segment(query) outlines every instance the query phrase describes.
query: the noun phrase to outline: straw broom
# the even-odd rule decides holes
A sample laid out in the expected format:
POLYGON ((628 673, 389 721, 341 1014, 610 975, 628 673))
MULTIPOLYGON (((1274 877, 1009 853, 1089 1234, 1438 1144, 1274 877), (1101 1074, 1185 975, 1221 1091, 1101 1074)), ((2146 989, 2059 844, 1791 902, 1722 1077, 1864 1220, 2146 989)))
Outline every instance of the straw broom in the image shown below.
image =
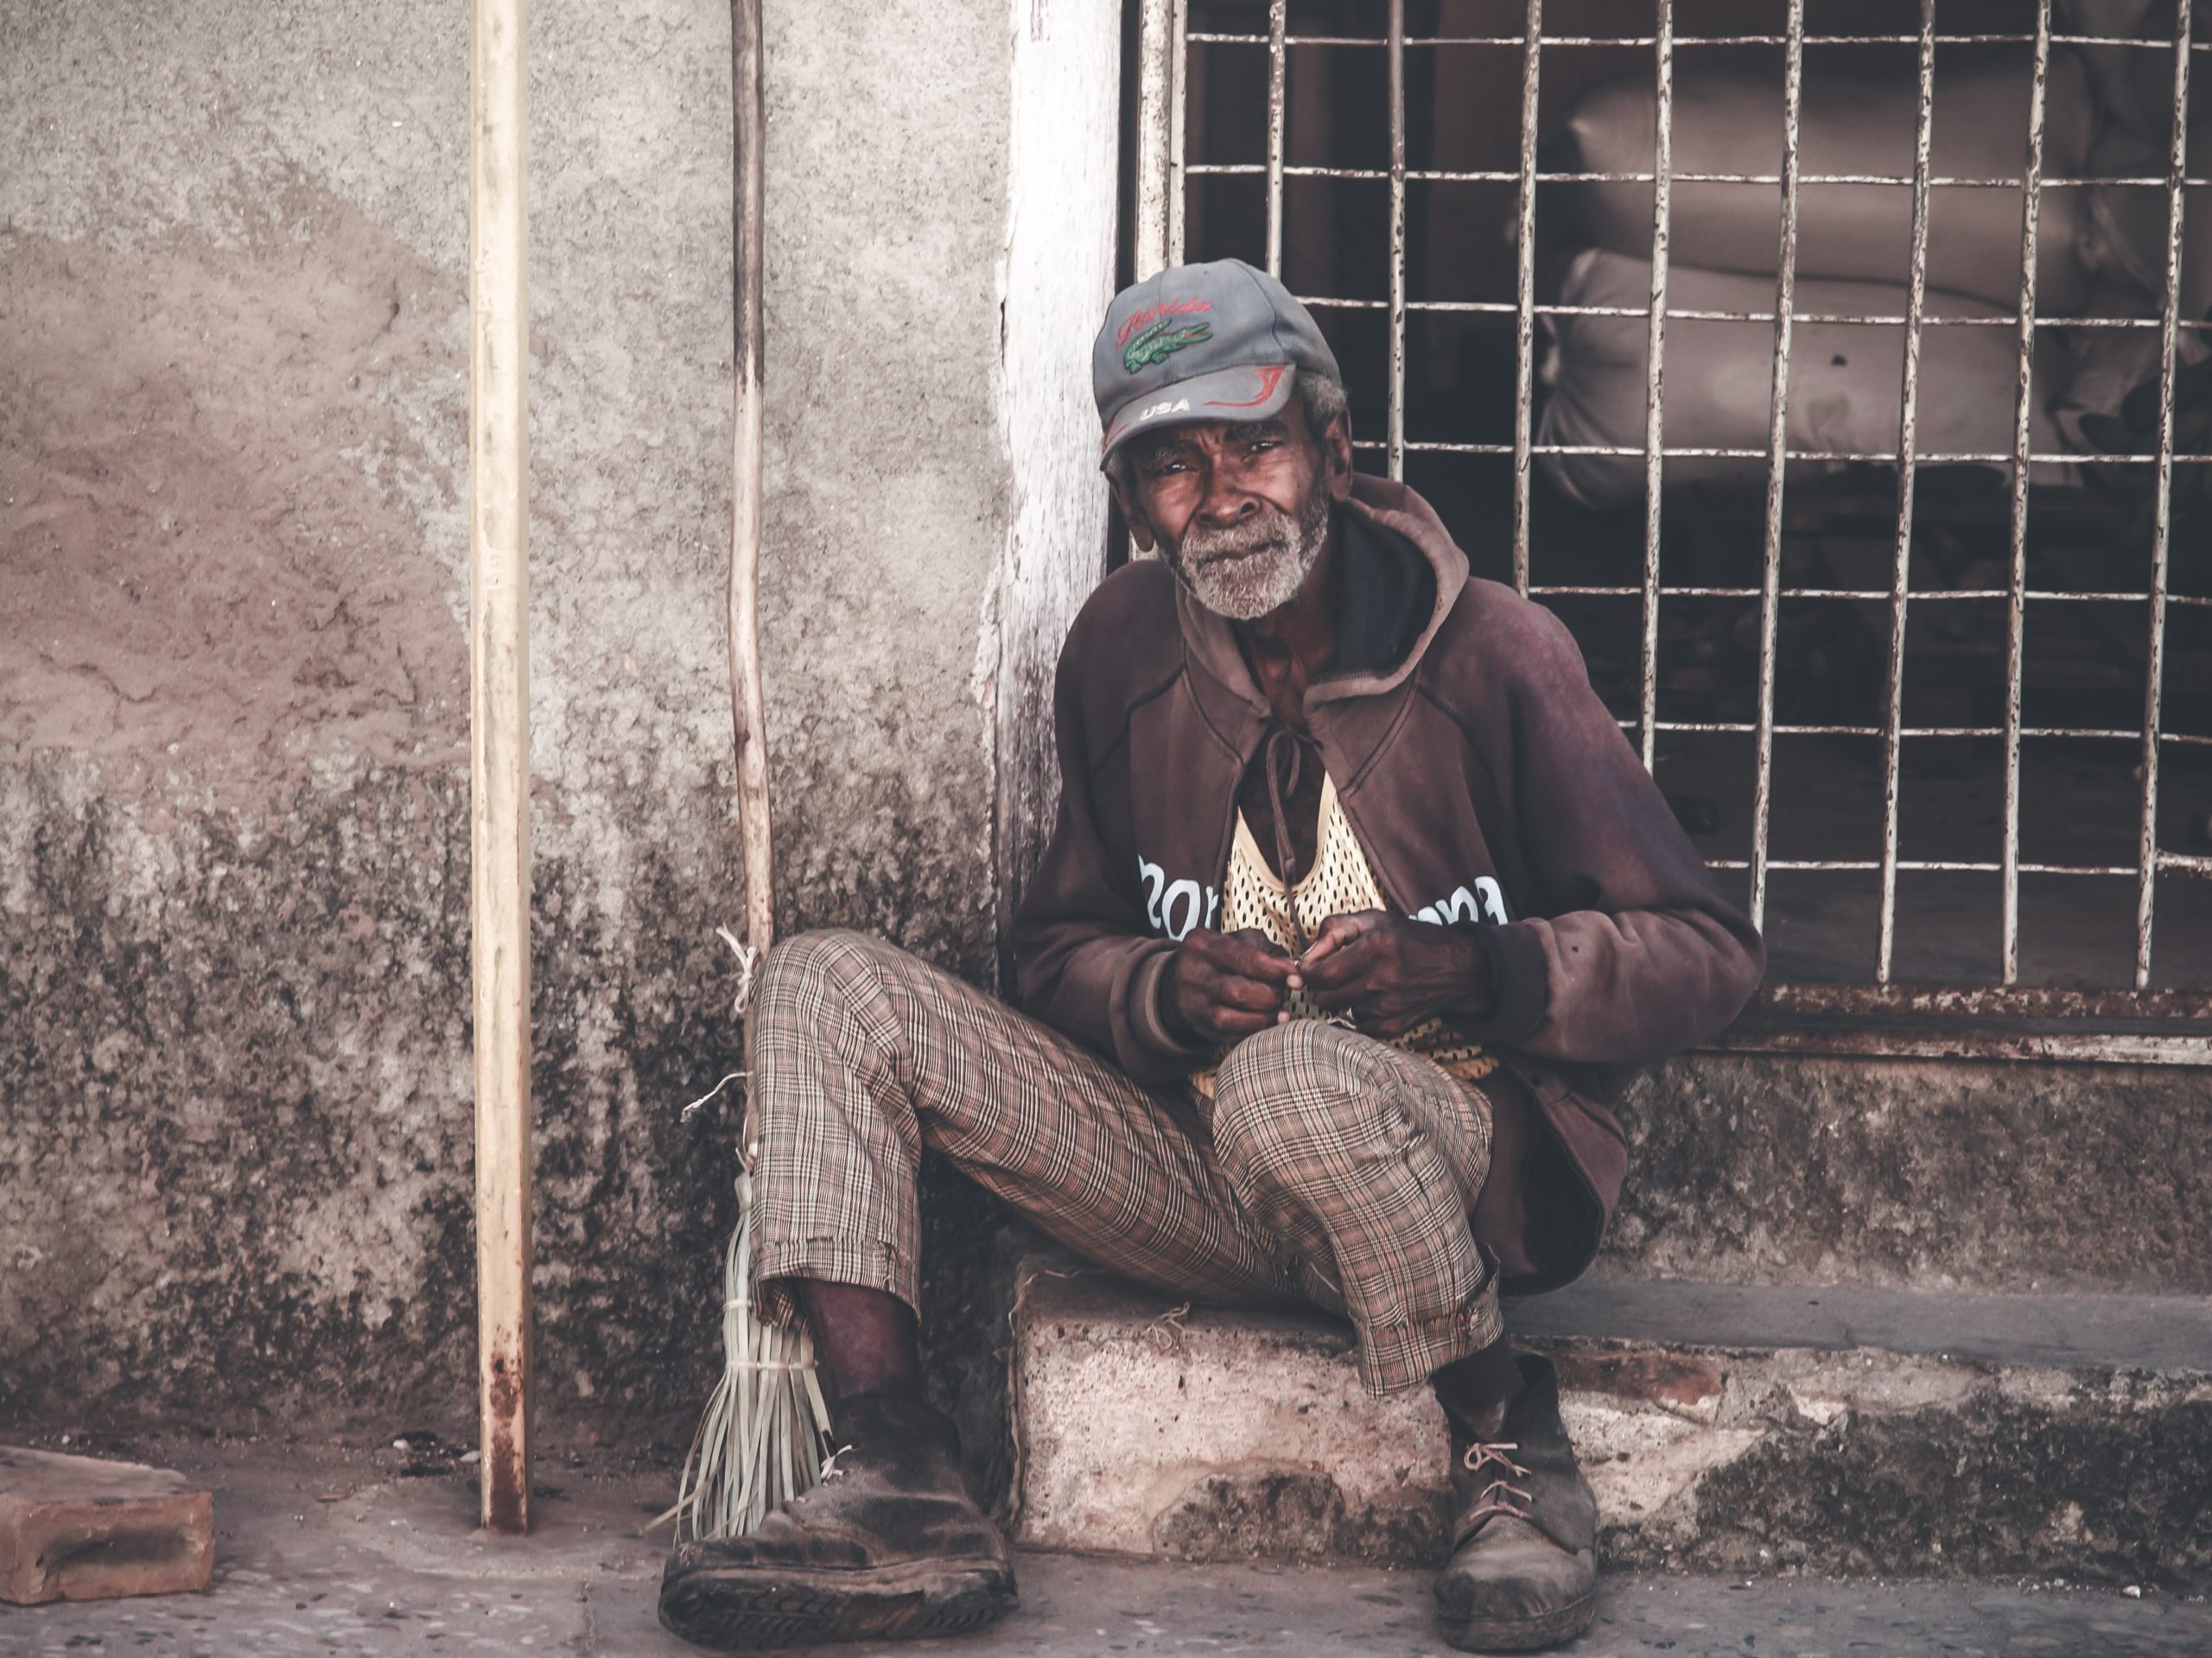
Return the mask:
MULTIPOLYGON (((726 604, 740 834, 745 882, 745 939, 716 929, 739 959, 740 983, 734 1011, 751 1035, 749 1005, 755 972, 773 942, 772 861, 757 607, 762 497, 762 141, 765 130, 760 0, 732 0, 735 98, 735 321, 733 530, 726 604)), ((753 1231, 752 1172, 759 1157, 748 1089, 741 1115, 739 1218, 724 1261, 723 1334, 727 1363, 684 1463, 676 1505, 661 1520, 675 1519, 678 1540, 730 1537, 750 1531, 771 1510, 815 1484, 828 1446, 829 1413, 807 1332, 768 1324, 758 1317, 751 1286, 753 1231)), ((686 1109, 687 1115, 732 1080, 751 1081, 740 1071, 686 1109)))
MULTIPOLYGON (((819 1381, 810 1338, 804 1328, 784 1328, 759 1318, 751 1288, 753 1212, 751 1170, 759 1149, 750 1136, 749 1106, 738 1185, 739 1218, 724 1256, 722 1328, 726 1369, 712 1394, 680 1473, 677 1502, 647 1528, 675 1520, 679 1541, 741 1536, 757 1526, 765 1515, 815 1484, 829 1449, 830 1413, 819 1381)), ((719 927, 717 932, 738 956, 740 982, 734 1013, 745 1018, 759 951, 719 927)), ((728 1082, 749 1080, 739 1071, 683 1109, 687 1116, 709 1102, 728 1082)))

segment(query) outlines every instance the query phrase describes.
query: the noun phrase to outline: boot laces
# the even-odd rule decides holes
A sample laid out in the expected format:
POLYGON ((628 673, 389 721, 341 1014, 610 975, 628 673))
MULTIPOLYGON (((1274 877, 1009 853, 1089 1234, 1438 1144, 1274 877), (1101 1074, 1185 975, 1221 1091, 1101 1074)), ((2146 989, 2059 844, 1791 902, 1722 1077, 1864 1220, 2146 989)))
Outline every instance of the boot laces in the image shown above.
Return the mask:
POLYGON ((1526 1520, 1534 1498, 1529 1490, 1510 1482, 1516 1478, 1525 1480, 1531 1477, 1529 1470, 1518 1464, 1508 1453, 1518 1450, 1517 1441, 1471 1444, 1462 1457, 1462 1465, 1471 1474, 1479 1476, 1486 1467, 1496 1466, 1504 1471, 1481 1490, 1465 1523, 1471 1525, 1492 1515, 1508 1515, 1526 1520))

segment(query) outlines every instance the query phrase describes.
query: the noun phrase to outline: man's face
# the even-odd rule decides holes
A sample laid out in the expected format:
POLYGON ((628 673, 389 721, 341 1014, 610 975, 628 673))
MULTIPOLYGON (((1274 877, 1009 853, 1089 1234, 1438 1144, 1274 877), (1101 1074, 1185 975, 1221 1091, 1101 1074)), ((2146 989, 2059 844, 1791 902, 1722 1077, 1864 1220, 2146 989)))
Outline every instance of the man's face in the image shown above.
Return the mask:
POLYGON ((1292 600, 1328 543, 1331 503, 1349 491, 1349 441, 1339 421, 1319 437, 1308 429, 1299 402, 1294 398, 1277 417, 1256 422, 1201 422, 1172 428, 1133 442, 1130 487, 1116 491, 1141 547, 1158 546, 1165 559, 1202 605, 1232 619, 1250 620, 1269 614, 1292 600))

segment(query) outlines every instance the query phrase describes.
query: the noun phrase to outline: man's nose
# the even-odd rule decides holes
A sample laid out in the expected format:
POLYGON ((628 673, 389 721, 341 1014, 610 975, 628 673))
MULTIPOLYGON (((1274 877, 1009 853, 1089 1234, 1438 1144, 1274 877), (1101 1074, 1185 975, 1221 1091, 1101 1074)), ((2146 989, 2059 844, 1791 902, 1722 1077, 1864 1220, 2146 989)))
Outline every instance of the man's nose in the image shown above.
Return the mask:
POLYGON ((1209 468, 1205 492, 1200 503, 1199 514, 1211 524, 1224 528, 1259 511, 1259 502, 1249 492, 1241 488, 1229 469, 1217 465, 1209 468))

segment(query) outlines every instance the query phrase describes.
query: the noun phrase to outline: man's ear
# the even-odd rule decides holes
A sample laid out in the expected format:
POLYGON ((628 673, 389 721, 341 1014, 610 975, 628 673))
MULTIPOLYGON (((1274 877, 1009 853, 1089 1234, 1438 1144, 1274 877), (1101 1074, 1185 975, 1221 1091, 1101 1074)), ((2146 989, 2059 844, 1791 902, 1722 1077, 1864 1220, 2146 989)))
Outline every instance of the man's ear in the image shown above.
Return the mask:
POLYGON ((1335 501, 1343 502, 1350 499, 1354 469, 1351 446, 1351 436, 1348 413, 1340 413, 1332 417, 1322 436, 1321 445, 1331 496, 1335 501))
POLYGON ((1120 478, 1112 473, 1108 473, 1108 482, 1133 539, 1141 551, 1148 554, 1155 549, 1156 537, 1141 505, 1132 491, 1125 487, 1120 478))

